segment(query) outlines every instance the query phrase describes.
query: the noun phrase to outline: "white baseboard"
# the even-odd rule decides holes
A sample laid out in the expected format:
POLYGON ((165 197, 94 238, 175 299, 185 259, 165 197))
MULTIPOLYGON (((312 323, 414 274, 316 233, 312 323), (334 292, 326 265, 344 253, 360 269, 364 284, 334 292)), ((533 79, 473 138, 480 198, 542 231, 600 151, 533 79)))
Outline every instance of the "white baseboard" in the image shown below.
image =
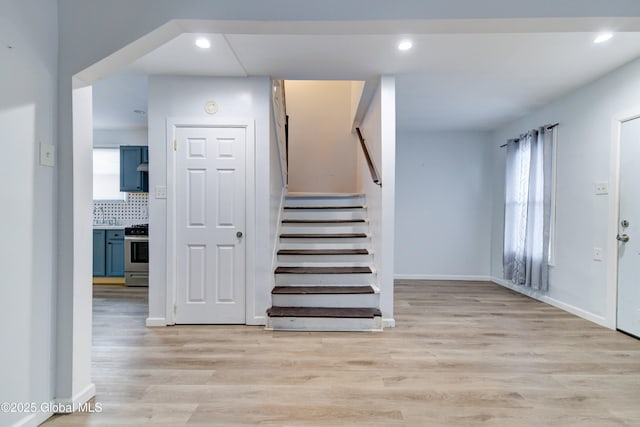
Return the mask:
POLYGON ((163 327, 167 326, 166 318, 162 317, 148 317, 146 320, 146 327, 163 327))
MULTIPOLYGON (((12 425, 11 427, 37 427, 49 418, 54 415, 52 411, 42 412, 39 411, 24 417, 12 425)), ((49 408, 54 406, 54 402, 49 402, 48 404, 49 408)))
POLYGON ((490 276, 478 275, 440 275, 418 274, 398 274, 394 275, 394 280, 432 280, 455 281, 492 281, 492 278, 490 276))
POLYGON ((548 304, 565 311, 604 327, 611 329, 604 317, 555 299, 541 292, 527 288, 522 286, 518 286, 506 280, 499 278, 493 277, 489 280, 499 285, 537 300, 548 304))
POLYGON ((396 325, 395 319, 393 318, 383 318, 382 321, 383 328, 394 328, 396 325))
POLYGON ((67 406, 72 406, 76 408, 80 405, 86 403, 96 395, 96 389, 95 384, 91 383, 80 392, 69 398, 59 398, 55 400, 56 404, 67 406))
MULTIPOLYGON (((35 412, 21 419, 12 425, 12 427, 37 427, 49 418, 54 415, 55 412, 62 408, 75 411, 90 400, 96 395, 96 389, 95 384, 91 383, 80 392, 69 398, 59 398, 52 401, 40 404, 38 409, 42 409, 46 408, 48 410, 35 412)), ((66 411, 62 413, 68 413, 72 411, 66 411)))
POLYGON ((267 320, 266 316, 254 316, 253 318, 248 320, 245 324, 252 326, 263 326, 267 324, 267 320))

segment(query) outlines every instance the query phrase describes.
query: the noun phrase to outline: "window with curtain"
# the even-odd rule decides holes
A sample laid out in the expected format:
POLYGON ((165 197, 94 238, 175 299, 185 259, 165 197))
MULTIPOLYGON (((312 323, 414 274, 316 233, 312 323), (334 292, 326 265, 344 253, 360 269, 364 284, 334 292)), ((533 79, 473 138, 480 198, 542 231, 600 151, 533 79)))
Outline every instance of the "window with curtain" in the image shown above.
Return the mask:
POLYGON ((544 126, 530 131, 516 139, 509 140, 506 146, 505 209, 503 267, 505 279, 510 280, 515 284, 546 292, 549 286, 549 266, 551 239, 553 164, 553 157, 556 126, 544 126))

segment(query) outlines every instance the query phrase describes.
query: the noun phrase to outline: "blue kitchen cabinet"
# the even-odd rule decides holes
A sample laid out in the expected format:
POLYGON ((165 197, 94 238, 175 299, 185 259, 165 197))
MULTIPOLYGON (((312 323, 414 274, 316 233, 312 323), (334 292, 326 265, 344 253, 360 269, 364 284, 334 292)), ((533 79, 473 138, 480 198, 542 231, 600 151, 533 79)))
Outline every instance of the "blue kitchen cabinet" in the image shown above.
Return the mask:
POLYGON ((124 277, 125 252, 124 249, 124 231, 121 229, 93 229, 93 277, 124 277))
POLYGON ((120 146, 120 191, 125 192, 148 192, 148 171, 139 171, 138 168, 141 164, 148 164, 148 147, 144 146, 120 146))
POLYGON ((106 230, 106 255, 105 259, 106 263, 106 277, 124 277, 125 261, 124 238, 124 234, 123 230, 106 230))
POLYGON ((148 165, 148 146, 142 146, 142 163, 147 163, 148 165))
POLYGON ((106 230, 100 229, 93 229, 93 277, 101 277, 106 275, 106 230))

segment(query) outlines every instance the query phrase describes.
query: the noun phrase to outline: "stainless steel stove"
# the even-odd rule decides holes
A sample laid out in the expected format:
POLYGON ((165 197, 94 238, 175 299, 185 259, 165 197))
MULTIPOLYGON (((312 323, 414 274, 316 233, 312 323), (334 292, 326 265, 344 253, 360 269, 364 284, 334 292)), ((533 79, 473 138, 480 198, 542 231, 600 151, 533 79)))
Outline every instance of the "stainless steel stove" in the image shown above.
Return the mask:
POLYGON ((138 224, 130 227, 126 227, 124 232, 125 236, 125 284, 128 286, 148 286, 149 267, 148 246, 148 224, 138 224))

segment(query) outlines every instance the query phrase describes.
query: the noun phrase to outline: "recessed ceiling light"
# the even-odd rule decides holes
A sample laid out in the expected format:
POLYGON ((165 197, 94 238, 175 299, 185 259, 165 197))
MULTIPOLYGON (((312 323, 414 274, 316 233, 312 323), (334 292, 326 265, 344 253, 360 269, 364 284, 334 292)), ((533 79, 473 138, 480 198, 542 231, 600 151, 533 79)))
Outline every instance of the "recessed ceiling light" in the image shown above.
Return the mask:
POLYGON ((412 42, 409 40, 402 40, 398 45, 398 49, 402 51, 406 51, 412 48, 412 42))
POLYGON ((195 43, 199 48, 205 49, 209 49, 211 46, 210 42, 208 39, 204 38, 198 38, 195 43))
POLYGON ((595 38, 593 42, 597 44, 605 42, 609 40, 613 37, 613 34, 611 33, 601 33, 595 38))

